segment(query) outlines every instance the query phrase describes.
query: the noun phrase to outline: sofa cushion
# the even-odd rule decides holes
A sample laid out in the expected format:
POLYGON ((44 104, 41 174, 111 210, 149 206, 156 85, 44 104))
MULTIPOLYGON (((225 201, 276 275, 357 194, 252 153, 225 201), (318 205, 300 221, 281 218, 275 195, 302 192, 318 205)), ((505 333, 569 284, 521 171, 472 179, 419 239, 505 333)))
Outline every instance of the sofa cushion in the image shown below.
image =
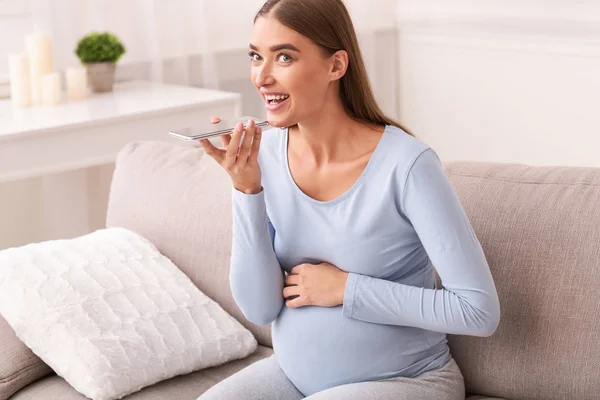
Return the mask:
POLYGON ((258 326, 246 320, 234 301, 229 285, 229 268, 232 230, 231 197, 231 180, 227 173, 210 157, 203 157, 204 152, 201 148, 161 142, 147 141, 129 143, 118 154, 110 192, 106 223, 107 227, 122 226, 138 233, 152 241, 161 253, 169 258, 207 295, 214 300, 252 332, 261 344, 271 346, 270 326, 258 326))
POLYGON ((0 315, 0 400, 5 400, 20 389, 37 380, 53 372, 52 370, 21 341, 7 322, 0 315))
POLYGON ((25 344, 79 392, 93 399, 116 399, 165 379, 244 358, 255 351, 257 345, 254 336, 215 302, 202 293, 168 258, 158 252, 152 243, 136 233, 121 227, 114 227, 100 230, 72 239, 52 240, 0 251, 0 312, 25 344))
MULTIPOLYGON (((257 351, 248 357, 219 366, 176 377, 145 388, 137 392, 123 398, 123 400, 195 400, 210 387, 229 376, 254 362, 270 356, 273 352, 271 348, 259 345, 257 351)), ((79 393, 60 377, 56 375, 52 375, 26 387, 13 396, 10 400, 29 400, 33 399, 56 400, 86 400, 87 398, 79 393)))
POLYGON ((467 392, 512 399, 548 400, 571 399, 597 399, 600 355, 600 293, 598 286, 600 275, 600 168, 540 167, 511 164, 497 164, 478 162, 446 162, 445 170, 454 187, 482 245, 495 281, 501 304, 501 322, 494 335, 486 338, 448 335, 451 351, 464 375, 467 392))

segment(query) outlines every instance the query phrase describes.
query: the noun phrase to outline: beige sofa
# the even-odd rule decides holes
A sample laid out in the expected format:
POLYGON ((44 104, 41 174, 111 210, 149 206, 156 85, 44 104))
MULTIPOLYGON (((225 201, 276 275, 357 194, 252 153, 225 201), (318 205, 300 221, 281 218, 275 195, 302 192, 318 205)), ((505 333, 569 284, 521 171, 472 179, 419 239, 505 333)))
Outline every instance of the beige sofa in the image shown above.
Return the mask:
MULTIPOLYGON (((444 165, 484 248, 498 289, 502 310, 501 324, 493 336, 486 338, 448 335, 451 351, 463 372, 469 400, 498 398, 516 400, 583 400, 600 399, 600 200, 600 169, 557 167, 548 167, 452 161, 444 165)), ((254 333, 260 344, 258 351, 246 359, 168 380, 137 392, 125 399, 164 400, 194 400, 209 387, 247 365, 272 353, 269 327, 256 326, 245 320, 233 301, 228 285, 228 267, 231 239, 230 179, 211 158, 203 156, 201 149, 157 142, 136 142, 128 145, 119 153, 111 189, 106 226, 123 226, 144 235, 188 275, 201 290, 220 304, 254 333)), ((5 322, 0 319, 0 392, 14 400, 45 399, 85 399, 56 375, 20 342, 5 322)))

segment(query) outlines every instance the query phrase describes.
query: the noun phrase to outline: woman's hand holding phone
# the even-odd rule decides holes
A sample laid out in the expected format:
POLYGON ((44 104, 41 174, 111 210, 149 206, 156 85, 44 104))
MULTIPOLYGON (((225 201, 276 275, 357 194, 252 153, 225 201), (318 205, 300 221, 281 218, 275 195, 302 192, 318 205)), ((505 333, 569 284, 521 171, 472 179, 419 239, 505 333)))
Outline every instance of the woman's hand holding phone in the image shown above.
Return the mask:
MULTIPOLYGON (((220 165, 224 168, 231 177, 234 188, 239 191, 248 194, 257 194, 262 190, 261 179, 261 172, 258 160, 258 155, 262 133, 262 128, 255 126, 254 120, 250 120, 247 125, 244 136, 244 128, 243 123, 239 122, 235 127, 231 134, 222 135, 221 140, 223 144, 223 148, 217 148, 207 139, 199 140, 207 155, 211 156, 220 165)), ((220 118, 213 116, 210 123, 216 123, 220 122, 220 118)))

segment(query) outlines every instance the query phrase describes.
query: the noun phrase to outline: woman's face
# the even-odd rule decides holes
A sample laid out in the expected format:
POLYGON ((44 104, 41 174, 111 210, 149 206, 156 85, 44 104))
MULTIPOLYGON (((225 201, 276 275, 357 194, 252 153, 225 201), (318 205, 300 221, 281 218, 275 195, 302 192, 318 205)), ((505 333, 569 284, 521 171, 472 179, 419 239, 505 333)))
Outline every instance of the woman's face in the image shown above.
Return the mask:
POLYGON ((251 78, 265 103, 267 110, 267 119, 271 126, 284 127, 293 125, 319 113, 324 107, 331 81, 329 58, 324 57, 319 47, 307 38, 270 17, 260 17, 254 24, 250 46, 251 66, 251 78))

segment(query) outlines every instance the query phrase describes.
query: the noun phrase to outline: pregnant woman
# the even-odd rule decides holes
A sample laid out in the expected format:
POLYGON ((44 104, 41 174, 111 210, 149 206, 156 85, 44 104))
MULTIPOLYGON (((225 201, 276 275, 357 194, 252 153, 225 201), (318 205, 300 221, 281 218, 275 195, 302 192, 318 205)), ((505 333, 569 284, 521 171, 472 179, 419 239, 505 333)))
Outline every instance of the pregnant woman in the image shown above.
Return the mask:
POLYGON ((246 317, 255 324, 272 324, 274 355, 251 365, 212 387, 199 398, 204 400, 369 399, 433 399, 464 400, 465 390, 461 372, 449 350, 445 334, 492 336, 500 320, 500 308, 495 285, 482 248, 434 150, 382 113, 374 99, 351 20, 342 0, 268 0, 255 17, 250 46, 251 78, 266 105, 268 121, 273 128, 264 133, 250 121, 242 140, 242 123, 223 139, 223 148, 216 148, 208 141, 202 141, 203 149, 227 171, 232 178, 233 230, 230 282, 234 298, 246 317), (434 268, 438 273, 444 287, 436 289, 434 268))

